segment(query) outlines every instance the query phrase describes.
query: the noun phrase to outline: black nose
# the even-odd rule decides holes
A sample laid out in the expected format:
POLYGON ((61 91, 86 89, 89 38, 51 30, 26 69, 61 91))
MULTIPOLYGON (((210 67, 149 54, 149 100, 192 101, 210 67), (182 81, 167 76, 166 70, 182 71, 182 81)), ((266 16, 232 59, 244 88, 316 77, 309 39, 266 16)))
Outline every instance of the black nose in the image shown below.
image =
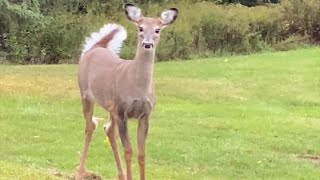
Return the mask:
POLYGON ((153 44, 151 43, 144 43, 144 47, 147 49, 149 49, 153 47, 153 44))

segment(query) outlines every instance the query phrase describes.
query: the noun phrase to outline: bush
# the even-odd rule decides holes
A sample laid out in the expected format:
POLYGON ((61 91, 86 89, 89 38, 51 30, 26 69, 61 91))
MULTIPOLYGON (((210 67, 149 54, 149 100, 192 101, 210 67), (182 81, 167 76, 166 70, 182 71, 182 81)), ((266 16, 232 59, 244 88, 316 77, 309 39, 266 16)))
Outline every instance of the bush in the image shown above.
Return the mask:
MULTIPOLYGON (((155 16, 168 7, 178 7, 180 12, 179 17, 172 27, 166 28, 163 32, 156 56, 157 61, 165 61, 173 59, 188 59, 195 56, 200 57, 228 54, 245 54, 264 51, 285 50, 320 42, 320 3, 316 0, 283 0, 281 4, 264 6, 248 7, 239 4, 229 5, 216 5, 225 1, 219 0, 213 0, 209 2, 204 2, 199 0, 185 1, 176 0, 171 2, 154 0, 152 4, 141 1, 144 14, 148 16, 155 16)), ((45 0, 24 1, 18 5, 5 0, 0 2, 0 17, 0 51, 5 52, 5 58, 16 63, 45 63, 78 62, 81 46, 89 32, 97 31, 103 24, 114 22, 124 25, 128 32, 128 38, 125 43, 121 56, 127 59, 133 58, 136 50, 137 28, 126 20, 122 8, 122 4, 115 0, 107 1, 92 0, 58 1, 47 6, 45 0)))
POLYGON ((77 56, 78 51, 79 47, 82 42, 87 30, 85 29, 88 27, 82 26, 79 18, 75 16, 65 15, 56 15, 55 18, 51 19, 48 24, 44 27, 42 37, 39 37, 41 44, 42 50, 41 48, 40 63, 59 63, 60 60, 66 59, 70 59, 74 56, 77 56))
POLYGON ((209 11, 206 15, 202 17, 200 24, 201 34, 203 36, 208 49, 214 52, 218 51, 223 52, 230 52, 237 53, 250 52, 252 48, 249 42, 250 36, 250 25, 249 20, 250 16, 247 12, 240 8, 235 7, 226 9, 222 9, 216 6, 213 11, 209 11))
POLYGON ((274 50, 279 51, 285 51, 291 49, 295 49, 303 47, 308 47, 308 37, 306 36, 297 35, 294 35, 290 36, 286 39, 285 40, 278 43, 273 46, 274 50))
POLYGON ((286 27, 286 35, 289 36, 293 34, 298 34, 302 36, 309 36, 311 42, 315 43, 319 43, 320 41, 320 4, 318 0, 283 0, 282 5, 283 9, 282 13, 284 16, 286 27))

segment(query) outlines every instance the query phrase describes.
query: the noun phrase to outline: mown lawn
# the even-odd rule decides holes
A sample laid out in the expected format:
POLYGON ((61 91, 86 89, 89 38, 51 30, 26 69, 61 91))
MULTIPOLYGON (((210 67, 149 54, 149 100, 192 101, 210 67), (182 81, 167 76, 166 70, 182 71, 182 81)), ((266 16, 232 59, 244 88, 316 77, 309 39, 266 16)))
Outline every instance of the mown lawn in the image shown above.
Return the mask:
MULTIPOLYGON (((150 131, 147 142, 147 178, 163 180, 175 179, 182 180, 195 179, 320 179, 320 47, 302 50, 246 56, 157 63, 155 69, 155 78, 158 102, 152 116, 150 131)), ((84 121, 77 87, 77 65, 2 66, 0 72, 0 179, 50 179, 54 177, 54 171, 70 174, 74 173, 83 144, 84 121)), ((116 178, 117 174, 111 148, 104 143, 105 136, 101 124, 95 132, 87 163, 88 169, 97 173, 107 179, 116 178)), ((136 121, 130 121, 129 126, 135 154, 133 164, 134 179, 138 179, 138 165, 136 155, 136 121)), ((95 116, 107 118, 107 114, 100 108, 95 108, 95 116)))

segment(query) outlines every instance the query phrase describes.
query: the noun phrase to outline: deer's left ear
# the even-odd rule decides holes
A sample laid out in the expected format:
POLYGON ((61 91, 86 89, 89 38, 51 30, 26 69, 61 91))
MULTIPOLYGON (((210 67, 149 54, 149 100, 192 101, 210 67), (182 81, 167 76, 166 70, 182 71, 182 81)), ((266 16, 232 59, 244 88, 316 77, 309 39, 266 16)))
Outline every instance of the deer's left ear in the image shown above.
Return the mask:
POLYGON ((125 13, 127 17, 129 20, 135 22, 133 23, 138 23, 138 21, 142 18, 142 14, 140 8, 134 6, 133 4, 128 3, 126 4, 125 5, 125 13))
POLYGON ((167 26, 173 23, 176 19, 178 15, 178 9, 176 8, 170 8, 169 10, 165 10, 165 11, 161 13, 160 20, 163 25, 163 26, 167 26))

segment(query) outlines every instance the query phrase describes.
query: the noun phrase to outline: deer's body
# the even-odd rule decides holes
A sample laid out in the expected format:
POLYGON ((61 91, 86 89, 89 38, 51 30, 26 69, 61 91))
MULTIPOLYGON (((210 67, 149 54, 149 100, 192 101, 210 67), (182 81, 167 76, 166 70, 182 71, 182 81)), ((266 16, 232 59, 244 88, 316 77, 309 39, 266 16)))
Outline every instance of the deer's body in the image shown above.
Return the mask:
POLYGON ((145 142, 148 132, 150 114, 155 104, 155 98, 153 82, 153 73, 155 52, 156 46, 160 38, 160 30, 174 21, 178 14, 178 10, 174 8, 163 12, 160 18, 149 18, 143 17, 139 8, 135 7, 131 4, 126 4, 125 8, 128 19, 139 26, 138 43, 136 55, 133 60, 124 60, 118 57, 122 42, 126 37, 126 32, 122 26, 111 24, 105 25, 99 32, 93 33, 90 38, 86 41, 79 63, 79 69, 78 80, 81 96, 83 108, 83 112, 86 122, 84 148, 80 161, 80 165, 76 174, 76 179, 82 179, 88 176, 84 166, 93 132, 97 125, 93 116, 93 112, 94 102, 110 113, 110 120, 104 127, 105 132, 109 139, 114 155, 118 171, 118 176, 120 180, 125 179, 118 151, 115 133, 117 127, 124 150, 124 157, 126 161, 127 173, 127 180, 132 180, 131 164, 132 158, 132 150, 128 133, 127 122, 129 118, 136 118, 139 122, 137 135, 138 149, 138 159, 140 170, 140 179, 145 180, 145 142))
POLYGON ((155 99, 154 88, 152 78, 153 72, 154 56, 152 52, 146 54, 143 59, 128 60, 124 60, 114 56, 113 52, 104 48, 96 48, 84 55, 79 62, 79 85, 82 97, 91 101, 94 101, 110 113, 118 113, 119 110, 123 111, 128 118, 137 118, 144 114, 149 114, 155 103, 155 99), (142 103, 151 107, 145 112, 141 112, 140 116, 132 116, 132 111, 143 111, 136 105, 142 103))

